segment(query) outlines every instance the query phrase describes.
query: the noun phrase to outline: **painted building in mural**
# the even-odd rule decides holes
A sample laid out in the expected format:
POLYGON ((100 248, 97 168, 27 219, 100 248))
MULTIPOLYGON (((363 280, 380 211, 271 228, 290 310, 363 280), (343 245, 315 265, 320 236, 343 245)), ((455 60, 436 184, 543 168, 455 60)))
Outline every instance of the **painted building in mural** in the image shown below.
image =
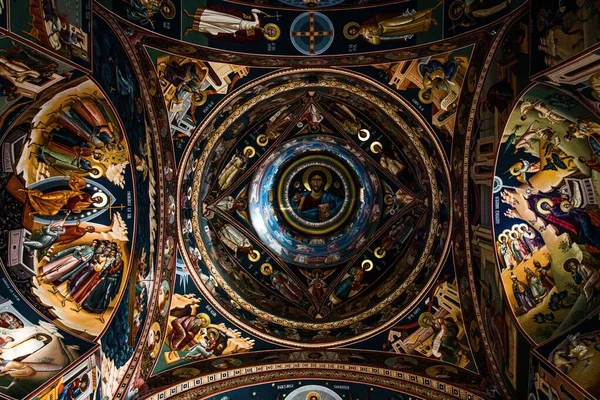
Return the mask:
POLYGON ((0 0, 0 398, 50 400, 166 399, 265 400, 533 399, 600 399, 600 1, 596 0, 493 0, 477 2, 462 0, 0 0))

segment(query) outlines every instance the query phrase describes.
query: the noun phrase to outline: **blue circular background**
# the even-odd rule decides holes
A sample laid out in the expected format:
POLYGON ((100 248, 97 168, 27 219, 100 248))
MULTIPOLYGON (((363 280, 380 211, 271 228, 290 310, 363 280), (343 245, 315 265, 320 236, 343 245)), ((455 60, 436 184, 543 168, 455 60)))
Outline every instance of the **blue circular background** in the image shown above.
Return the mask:
POLYGON ((335 265, 346 261, 354 255, 355 251, 348 251, 349 246, 355 246, 362 238, 366 239, 375 230, 379 216, 373 211, 382 207, 381 183, 369 163, 360 155, 350 151, 351 147, 342 140, 328 136, 313 135, 291 140, 273 152, 263 163, 264 167, 259 169, 252 178, 249 194, 249 207, 251 223, 262 242, 285 261, 297 265, 309 268, 321 268, 335 265), (288 229, 286 222, 276 210, 272 201, 281 172, 291 162, 300 157, 304 157, 311 152, 315 154, 326 154, 342 161, 355 176, 357 184, 355 196, 362 192, 348 221, 338 230, 328 235, 317 237, 302 236, 288 229), (315 258, 326 258, 326 261, 315 261, 315 258))
POLYGON ((334 36, 334 26, 331 20, 325 15, 319 12, 306 12, 295 18, 291 25, 290 34, 291 41, 295 48, 301 53, 305 55, 315 56, 323 53, 330 47, 333 42, 334 36), (319 36, 315 38, 315 52, 311 54, 309 46, 309 37, 303 36, 294 36, 291 34, 295 31, 308 31, 310 14, 314 14, 315 22, 315 30, 320 31, 325 30, 332 31, 332 36, 319 36))

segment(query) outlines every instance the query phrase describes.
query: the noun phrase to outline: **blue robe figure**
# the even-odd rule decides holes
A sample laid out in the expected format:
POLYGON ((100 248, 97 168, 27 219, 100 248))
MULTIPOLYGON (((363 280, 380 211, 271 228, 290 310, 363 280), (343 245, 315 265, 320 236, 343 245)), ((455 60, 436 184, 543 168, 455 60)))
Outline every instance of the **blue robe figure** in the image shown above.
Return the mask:
POLYGON ((330 301, 335 305, 336 305, 349 298, 352 291, 358 291, 362 286, 362 280, 364 279, 365 273, 361 268, 353 267, 349 272, 349 276, 343 280, 340 284, 330 296, 330 301))
POLYGON ((518 280, 518 279, 513 273, 511 275, 513 294, 518 305, 524 314, 537 306, 532 293, 529 287, 524 283, 518 280))
POLYGON ((78 378, 73 381, 74 382, 69 383, 63 387, 58 396, 56 400, 73 400, 78 398, 82 393, 80 385, 80 379, 78 378))

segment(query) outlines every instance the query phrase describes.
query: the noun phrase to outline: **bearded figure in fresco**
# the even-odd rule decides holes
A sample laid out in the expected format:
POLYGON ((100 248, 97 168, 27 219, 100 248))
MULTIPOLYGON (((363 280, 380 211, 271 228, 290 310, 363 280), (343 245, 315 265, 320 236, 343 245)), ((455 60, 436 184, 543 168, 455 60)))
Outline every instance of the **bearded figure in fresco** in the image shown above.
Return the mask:
POLYGON ((592 302, 598 291, 600 291, 600 272, 593 268, 579 261, 575 258, 572 258, 565 261, 563 268, 572 275, 574 281, 578 286, 580 292, 584 294, 589 305, 592 302))
POLYGON ((595 211, 585 208, 577 207, 569 196, 564 194, 559 196, 555 196, 551 198, 542 198, 536 201, 536 205, 538 212, 561 233, 567 232, 572 240, 576 243, 586 246, 587 250, 594 255, 600 255, 600 216, 595 211))
POLYGON ((344 30, 345 36, 351 39, 361 36, 367 41, 374 45, 380 44, 382 40, 390 40, 407 39, 413 35, 429 31, 431 24, 437 25, 437 21, 433 16, 433 11, 440 6, 444 2, 440 1, 433 7, 422 11, 417 11, 407 12, 402 15, 391 16, 380 14, 376 15, 372 20, 369 20, 360 25, 353 23, 347 24, 344 30))
POLYGON ((395 176, 399 176, 404 171, 406 167, 400 160, 399 154, 395 151, 391 154, 384 152, 382 145, 378 143, 374 143, 372 149, 375 154, 380 154, 379 162, 382 168, 386 169, 395 176))
POLYGON ((517 231, 510 231, 509 236, 512 250, 518 263, 519 263, 530 258, 531 256, 528 248, 525 244, 521 239, 517 231))
MULTIPOLYGON (((174 113, 182 110, 187 97, 190 96, 190 116, 194 124, 196 123, 195 116, 195 111, 197 107, 205 103, 207 96, 217 92, 213 89, 204 91, 206 79, 209 73, 209 67, 203 62, 180 57, 173 56, 166 59, 158 64, 159 77, 164 97, 167 104, 168 111, 174 113)), ((239 80, 239 75, 235 74, 232 80, 239 80)))
POLYGON ((234 227, 230 224, 226 223, 218 226, 220 224, 215 224, 218 230, 218 236, 222 243, 233 251, 237 257, 238 253, 249 254, 253 249, 253 245, 247 237, 234 227))
POLYGON ((526 245, 528 250, 530 254, 532 254, 539 249, 542 245, 538 239, 534 231, 530 227, 525 225, 521 225, 518 229, 521 237, 521 241, 526 245))
POLYGON ((499 239, 497 242, 497 250, 501 260, 503 260, 504 266, 503 270, 507 268, 512 269, 518 264, 513 253, 513 251, 510 245, 508 237, 506 233, 499 235, 499 239))
POLYGON ((542 284, 540 277, 533 272, 532 270, 527 267, 524 268, 527 278, 527 282, 530 288, 532 294, 535 300, 539 303, 543 297, 545 297, 547 293, 545 288, 542 284))
POLYGON ((96 231, 94 226, 81 227, 81 221, 77 221, 76 225, 63 226, 64 231, 59 237, 56 243, 59 244, 68 244, 80 239, 84 236, 89 233, 93 233, 96 231))
POLYGON ((58 240, 66 231, 64 227, 60 224, 52 223, 51 224, 45 225, 37 232, 35 232, 23 242, 23 245, 27 251, 33 254, 34 250, 42 251, 48 248, 58 240))
POLYGON ((419 326, 426 328, 432 328, 434 335, 432 346, 432 355, 440 359, 444 356, 453 358, 457 364, 460 363, 461 358, 467 354, 460 341, 459 336, 459 328, 457 323, 452 317, 434 317, 431 313, 425 312, 419 318, 419 326))
POLYGON ((325 187, 328 186, 327 175, 322 171, 316 170, 308 175, 308 182, 311 189, 310 193, 303 195, 295 194, 293 204, 301 216, 308 220, 316 222, 325 221, 336 215, 339 210, 343 206, 343 201, 335 195, 325 191, 325 187))
POLYGON ((270 276, 271 282, 274 288, 286 298, 296 303, 302 302, 303 296, 302 291, 298 287, 288 276, 279 271, 274 271, 270 276))
POLYGON ((440 107, 445 111, 452 110, 456 105, 460 91, 460 85, 455 81, 460 71, 465 71, 468 61, 463 57, 456 57, 453 59, 445 61, 435 59, 425 64, 419 64, 419 72, 422 77, 422 83, 423 87, 419 92, 419 100, 425 104, 429 104, 433 102, 434 91, 441 91, 447 93, 440 103, 440 107))
POLYGON ((204 313, 198 313, 200 314, 180 317, 175 319, 171 323, 172 330, 169 341, 169 346, 172 351, 179 351, 192 342, 195 336, 200 332, 206 329, 210 324, 210 317, 204 313))

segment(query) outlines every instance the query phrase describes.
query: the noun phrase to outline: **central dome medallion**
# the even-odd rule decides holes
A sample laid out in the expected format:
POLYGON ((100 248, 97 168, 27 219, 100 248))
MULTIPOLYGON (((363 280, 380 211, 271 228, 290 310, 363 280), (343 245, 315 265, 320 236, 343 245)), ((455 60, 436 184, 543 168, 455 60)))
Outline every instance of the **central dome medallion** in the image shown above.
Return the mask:
POLYGON ((357 242, 361 243, 375 230, 380 214, 382 199, 379 180, 373 169, 360 154, 355 154, 349 143, 333 136, 317 135, 308 135, 288 141, 271 153, 263 162, 264 168, 260 168, 254 175, 250 185, 250 220, 261 241, 286 262, 310 268, 326 267, 344 262, 355 255, 348 249, 357 242))
POLYGON ((445 155, 428 125, 401 99, 382 86, 353 73, 335 70, 304 69, 278 72, 252 82, 213 111, 193 137, 186 150, 179 177, 179 223, 182 255, 203 295, 218 310, 245 330, 265 339, 290 346, 321 347, 347 344, 371 336, 394 323, 414 307, 444 262, 448 249, 450 222, 449 177, 445 155))

